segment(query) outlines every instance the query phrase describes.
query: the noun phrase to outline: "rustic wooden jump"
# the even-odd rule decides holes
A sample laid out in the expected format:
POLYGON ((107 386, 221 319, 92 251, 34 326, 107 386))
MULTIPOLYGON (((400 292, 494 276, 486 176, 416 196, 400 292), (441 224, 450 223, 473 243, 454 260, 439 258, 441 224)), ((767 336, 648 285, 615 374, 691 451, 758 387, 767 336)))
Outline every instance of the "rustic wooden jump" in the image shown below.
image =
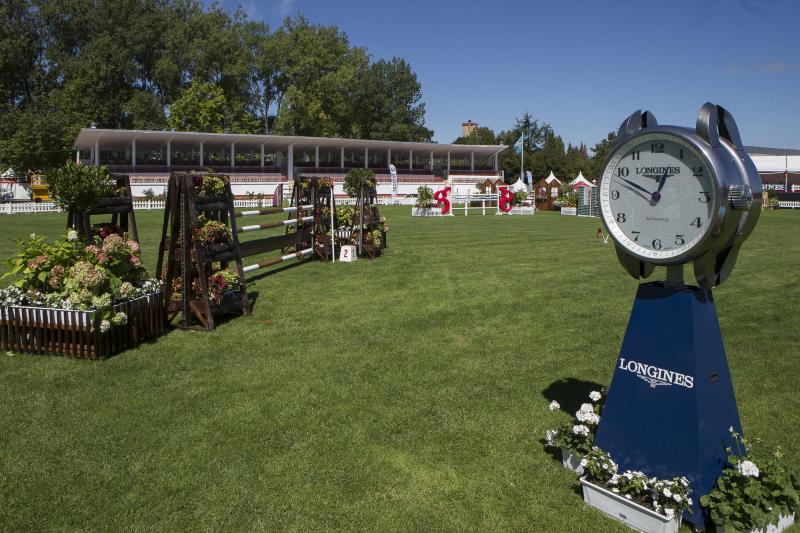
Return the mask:
POLYGON ((195 328, 191 323, 193 316, 200 324, 199 329, 211 330, 215 327, 213 315, 234 312, 250 315, 250 303, 245 290, 245 274, 287 261, 308 259, 315 254, 325 261, 328 257, 325 247, 319 244, 316 236, 326 234, 330 226, 322 215, 324 208, 332 208, 326 195, 319 195, 317 178, 311 178, 304 188, 300 179, 295 180, 290 206, 235 212, 233 205, 233 197, 228 176, 219 176, 225 183, 224 193, 216 195, 201 195, 194 190, 194 174, 174 173, 170 178, 157 270, 165 281, 167 309, 174 319, 180 311, 182 315, 181 328, 195 328), (208 296, 208 276, 214 268, 228 268, 228 264, 235 264, 239 275, 239 289, 226 294, 220 303, 212 302, 208 296), (198 218, 201 213, 207 220, 214 220, 227 224, 231 232, 231 243, 202 244, 195 237, 200 227, 198 218), (289 214, 288 220, 237 226, 237 218, 282 214, 289 214), (238 235, 272 228, 285 228, 284 234, 267 236, 240 242, 238 235), (242 262, 242 258, 281 250, 280 257, 245 266, 242 262), (176 300, 176 286, 181 300, 176 300))

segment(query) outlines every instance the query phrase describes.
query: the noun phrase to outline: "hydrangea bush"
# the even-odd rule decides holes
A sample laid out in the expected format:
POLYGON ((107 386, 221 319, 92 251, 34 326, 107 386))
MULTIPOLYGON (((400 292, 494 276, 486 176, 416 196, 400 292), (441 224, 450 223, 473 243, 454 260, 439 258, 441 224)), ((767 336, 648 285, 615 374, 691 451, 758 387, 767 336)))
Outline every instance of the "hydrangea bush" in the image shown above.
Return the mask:
POLYGON ((29 238, 17 241, 18 250, 14 256, 6 262, 10 270, 0 278, 16 278, 10 286, 0 290, 0 305, 6 306, 19 305, 102 312, 104 321, 101 325, 101 330, 127 323, 127 317, 122 313, 112 313, 112 305, 160 291, 160 281, 151 279, 143 266, 138 243, 130 239, 113 225, 103 225, 96 228, 92 244, 86 245, 80 241, 76 231, 69 229, 64 238, 51 243, 33 233, 29 238))
POLYGON ((786 516, 796 513, 800 507, 800 485, 796 476, 785 468, 781 448, 775 449, 770 457, 755 461, 751 456, 751 444, 749 440, 740 435, 731 426, 729 430, 737 449, 728 448, 727 464, 712 491, 700 498, 701 505, 708 509, 713 521, 717 526, 738 531, 744 531, 765 528, 771 524, 777 524, 781 515, 786 516))
POLYGON ((596 446, 586 453, 580 464, 584 469, 585 479, 627 499, 670 518, 687 510, 691 511, 691 507, 693 503, 691 496, 692 491, 688 480, 684 477, 678 477, 668 480, 649 477, 644 472, 628 470, 622 473, 618 473, 618 466, 608 454, 596 446))
MULTIPOLYGON (((579 410, 575 412, 573 420, 562 424, 559 428, 548 430, 545 436, 547 446, 565 448, 575 455, 582 456, 591 452, 596 430, 599 423, 604 401, 603 391, 592 391, 589 395, 590 402, 583 403, 579 410)), ((549 406, 550 411, 557 411, 562 408, 557 401, 552 401, 549 406)))

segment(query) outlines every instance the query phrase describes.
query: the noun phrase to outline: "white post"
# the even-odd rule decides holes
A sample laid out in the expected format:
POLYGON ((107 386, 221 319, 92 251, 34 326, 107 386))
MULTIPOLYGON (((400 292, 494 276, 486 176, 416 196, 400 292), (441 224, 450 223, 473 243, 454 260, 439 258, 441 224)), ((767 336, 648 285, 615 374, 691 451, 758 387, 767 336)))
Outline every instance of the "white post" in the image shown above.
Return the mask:
POLYGON ((263 171, 265 164, 265 155, 264 144, 262 143, 260 147, 260 165, 263 171))
POLYGON ((131 165, 134 170, 136 167, 136 161, 137 157, 136 152, 136 139, 133 139, 131 145, 131 165))
POLYGON ((203 168, 204 162, 204 141, 201 141, 199 145, 199 167, 203 168))
POLYGON ((230 165, 232 169, 235 165, 235 143, 231 142, 230 155, 230 160, 231 158, 230 165))
POLYGON ((471 152, 470 157, 471 155, 470 165, 471 165, 470 169, 474 172, 474 152, 471 152))
POLYGON ((413 170, 413 150, 409 150, 409 170, 413 170))
POLYGON ((100 158, 99 149, 99 137, 95 139, 95 143, 93 153, 93 164, 98 167, 100 158))
POLYGON ((391 152, 392 152, 391 148, 388 149, 387 158, 387 162, 386 166, 388 170, 389 166, 390 164, 391 166, 391 152))
POLYGON ((364 152, 364 168, 368 168, 368 149, 369 148, 365 147, 364 152))
POLYGON ((430 162, 430 168, 433 173, 434 169, 434 153, 432 150, 430 153, 430 159, 429 164, 430 162))
POLYGON ((171 168, 171 140, 167 140, 166 151, 166 162, 167 168, 171 168))
MULTIPOLYGON (((335 214, 333 207, 330 212, 331 220, 331 234, 330 236, 331 240, 331 244, 332 262, 336 263, 335 262, 336 255, 335 252, 335 224, 334 226, 335 214)), ((332 180, 331 182, 330 192, 331 200, 331 207, 335 206, 334 201, 334 185, 332 180)))
POLYGON ((449 177, 451 162, 450 151, 448 151, 447 154, 447 169, 448 177, 449 177))
POLYGON ((341 147, 340 156, 340 168, 344 169, 345 165, 345 148, 343 147, 341 147))
POLYGON ((319 145, 315 146, 315 168, 319 168, 319 145))
POLYGON ((499 163, 498 161, 499 155, 500 154, 496 153, 494 155, 494 171, 497 172, 499 168, 499 163))
POLYGON ((288 159, 287 163, 288 167, 287 177, 293 182, 294 178, 294 162, 293 143, 288 146, 287 160, 288 159))
POLYGON ((76 158, 75 160, 76 164, 80 164, 80 149, 79 149, 77 150, 76 151, 76 158))

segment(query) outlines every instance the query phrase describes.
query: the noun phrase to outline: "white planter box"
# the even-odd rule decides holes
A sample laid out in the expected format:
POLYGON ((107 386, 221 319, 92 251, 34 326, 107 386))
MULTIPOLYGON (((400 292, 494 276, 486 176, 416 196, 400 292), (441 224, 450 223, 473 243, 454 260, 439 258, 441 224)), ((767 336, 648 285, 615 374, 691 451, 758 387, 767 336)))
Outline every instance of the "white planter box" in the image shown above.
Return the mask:
POLYGON ((569 449, 565 448, 561 448, 562 459, 562 463, 564 467, 582 476, 584 470, 582 466, 580 466, 580 462, 582 458, 578 456, 573 454, 569 449))
POLYGON ((577 208, 573 207, 562 207, 560 211, 562 216, 563 215, 577 216, 577 208))
POLYGON ((412 207, 412 216, 427 217, 433 217, 442 216, 442 209, 438 207, 425 208, 417 207, 412 207))
POLYGON ((589 505, 602 511, 609 516, 625 524, 634 529, 648 533, 678 533, 681 524, 682 516, 679 512, 672 518, 667 517, 616 494, 581 478, 584 501, 589 505))
MULTIPOLYGON (((794 513, 788 516, 781 515, 777 525, 770 524, 766 528, 762 528, 751 530, 747 533, 780 533, 793 525, 795 520, 795 515, 794 513)), ((725 533, 727 530, 723 527, 716 527, 717 533, 725 533)))

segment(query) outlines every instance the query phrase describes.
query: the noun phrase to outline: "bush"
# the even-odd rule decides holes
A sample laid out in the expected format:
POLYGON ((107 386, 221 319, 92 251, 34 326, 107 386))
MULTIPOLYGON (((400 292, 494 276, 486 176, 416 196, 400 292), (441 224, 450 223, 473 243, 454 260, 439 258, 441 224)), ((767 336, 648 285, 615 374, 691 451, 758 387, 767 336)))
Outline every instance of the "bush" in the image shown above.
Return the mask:
POLYGON ((48 172, 44 179, 56 204, 60 207, 72 211, 87 211, 95 206, 98 199, 106 197, 120 196, 120 192, 111 179, 105 166, 92 166, 79 164, 69 161, 64 166, 48 172))
POLYGON ((361 188, 361 183, 362 177, 365 181, 365 188, 372 189, 376 188, 376 181, 374 172, 369 169, 359 168, 355 168, 349 170, 345 176, 344 189, 348 196, 355 198, 359 196, 361 188))

